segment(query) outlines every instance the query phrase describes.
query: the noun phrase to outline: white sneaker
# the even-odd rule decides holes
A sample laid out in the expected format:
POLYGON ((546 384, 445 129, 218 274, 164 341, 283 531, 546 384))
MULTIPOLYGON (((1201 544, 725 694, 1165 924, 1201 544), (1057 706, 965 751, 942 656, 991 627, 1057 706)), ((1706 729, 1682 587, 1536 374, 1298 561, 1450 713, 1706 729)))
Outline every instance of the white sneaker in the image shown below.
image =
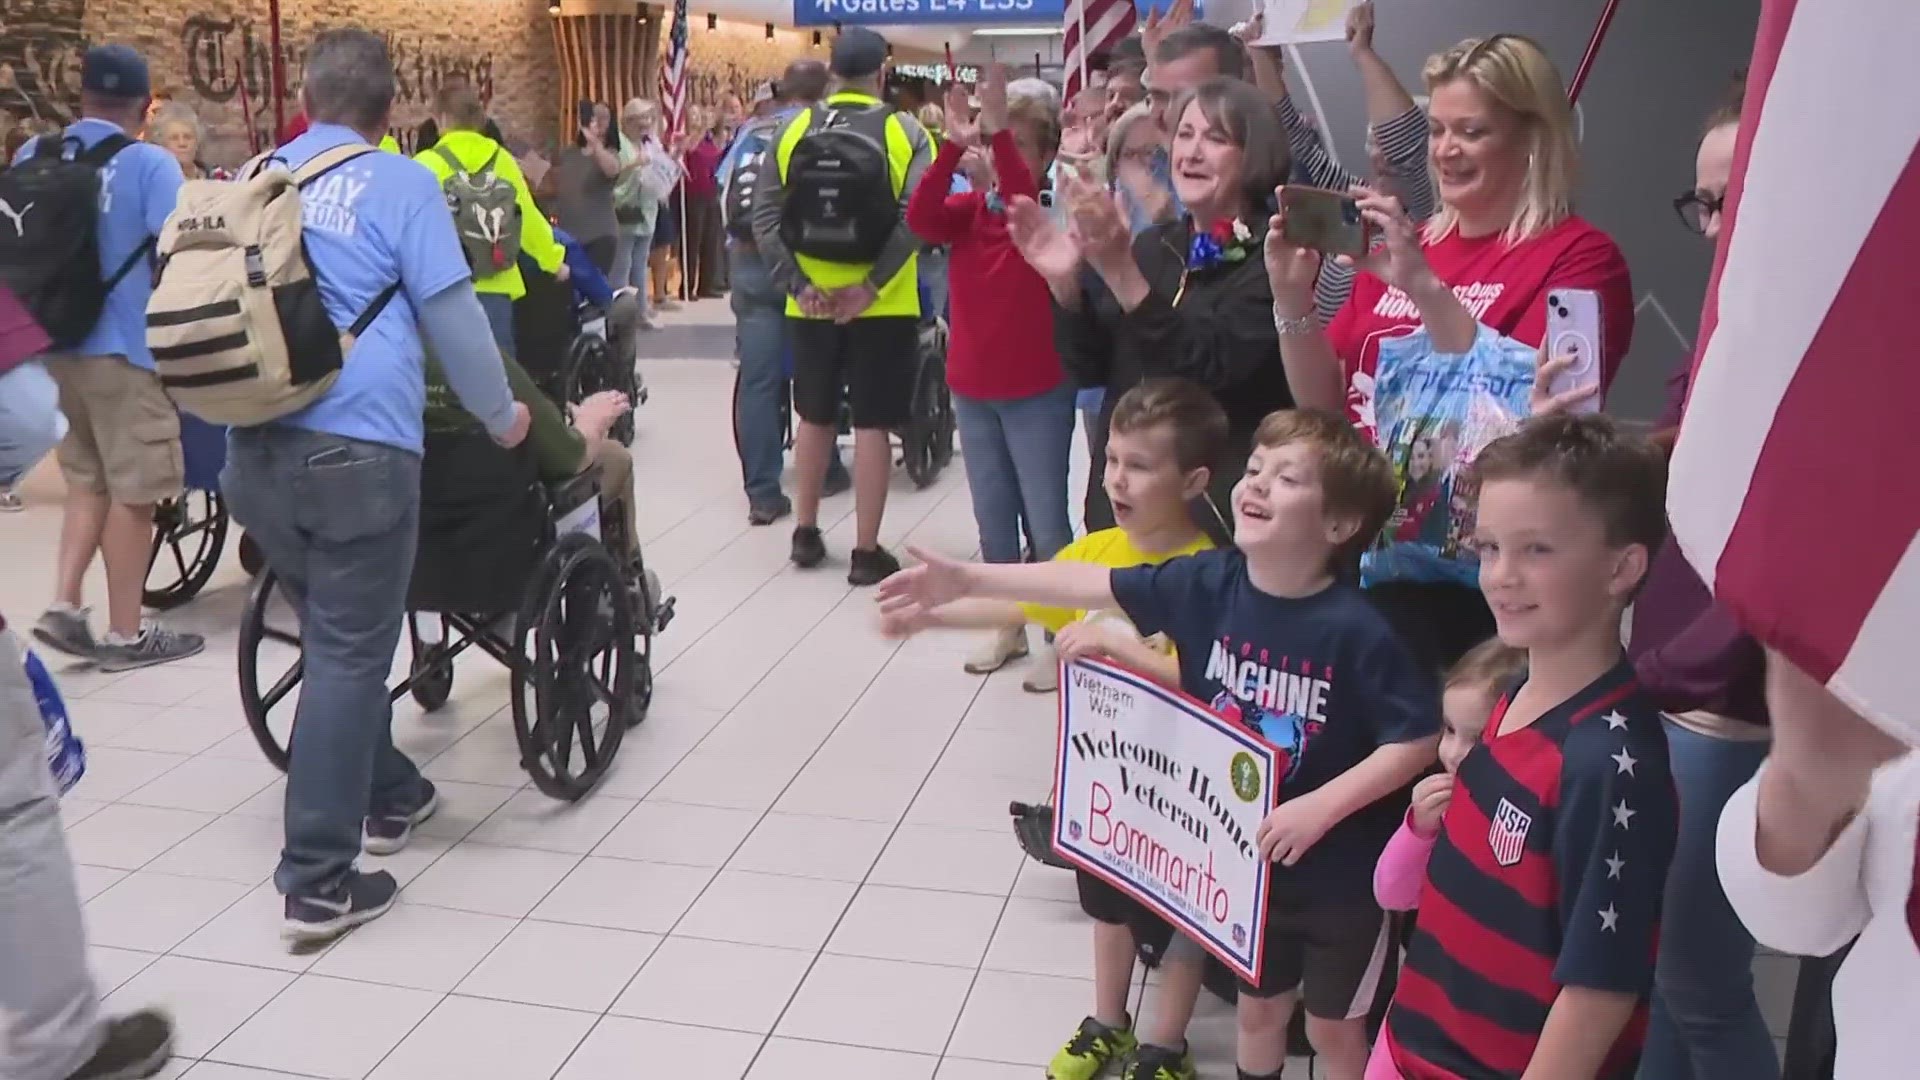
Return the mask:
POLYGON ((1054 645, 1050 641, 1045 643, 1029 664, 1026 675, 1022 681, 1022 689, 1032 693, 1052 693, 1058 689, 1059 662, 1054 645))
POLYGON ((990 639, 965 661, 964 670, 971 674, 988 674, 999 670, 1013 660, 1027 656, 1029 652, 1025 627, 1021 626, 994 631, 990 639))

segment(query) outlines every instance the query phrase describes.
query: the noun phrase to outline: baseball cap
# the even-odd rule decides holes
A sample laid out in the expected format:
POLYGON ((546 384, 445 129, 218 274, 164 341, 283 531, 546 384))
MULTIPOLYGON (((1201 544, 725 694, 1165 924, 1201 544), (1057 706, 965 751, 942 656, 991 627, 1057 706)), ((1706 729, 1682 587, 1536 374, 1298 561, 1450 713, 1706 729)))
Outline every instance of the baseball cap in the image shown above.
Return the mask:
POLYGON ((889 45, 881 35, 865 27, 845 27, 838 35, 831 49, 829 67, 832 74, 843 79, 857 79, 869 77, 879 72, 887 61, 889 45))
POLYGON ((142 56, 128 45, 109 44, 92 47, 84 54, 81 73, 81 90, 130 99, 149 97, 151 87, 148 65, 142 56))

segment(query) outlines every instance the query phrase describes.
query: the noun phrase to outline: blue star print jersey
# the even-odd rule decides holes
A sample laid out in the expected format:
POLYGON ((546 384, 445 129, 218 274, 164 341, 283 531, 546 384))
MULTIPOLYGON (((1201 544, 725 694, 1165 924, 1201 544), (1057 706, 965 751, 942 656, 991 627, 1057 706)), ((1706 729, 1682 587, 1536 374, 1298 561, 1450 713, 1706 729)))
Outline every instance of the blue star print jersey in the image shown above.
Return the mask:
POLYGON ((1429 863, 1414 936, 1386 1025, 1394 1062, 1406 1080, 1492 1080, 1523 1075, 1560 989, 1571 986, 1639 995, 1639 1004, 1598 1075, 1599 1080, 1629 1080, 1634 1074, 1644 1034, 1665 879, 1676 841, 1677 805, 1660 714, 1641 692, 1630 666, 1624 662, 1525 729, 1496 737, 1512 694, 1498 702, 1481 740, 1460 767, 1450 805, 1429 863))

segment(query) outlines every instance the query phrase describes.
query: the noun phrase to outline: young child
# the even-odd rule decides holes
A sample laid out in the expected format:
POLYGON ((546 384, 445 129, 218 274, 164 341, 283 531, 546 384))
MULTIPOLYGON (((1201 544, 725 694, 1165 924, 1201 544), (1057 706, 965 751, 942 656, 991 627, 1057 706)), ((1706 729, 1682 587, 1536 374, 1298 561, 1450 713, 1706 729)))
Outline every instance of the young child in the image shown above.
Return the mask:
MULTIPOLYGON (((1414 786, 1409 812, 1378 860, 1374 875, 1375 898, 1384 911, 1408 911, 1416 909, 1426 877, 1426 866, 1451 797, 1461 762, 1481 737, 1489 717, 1507 688, 1524 676, 1526 653, 1503 644, 1496 636, 1472 649, 1455 664, 1443 681, 1442 700, 1443 729, 1438 753, 1442 772, 1425 777, 1414 786)), ((1375 1060, 1384 1060, 1384 1044, 1375 1047, 1375 1060)))
POLYGON ((1393 1075, 1415 1080, 1502 1078, 1626 1080, 1634 1075, 1644 1032, 1664 883, 1675 842, 1677 808, 1660 714, 1640 691, 1621 644, 1621 619, 1665 533, 1665 461, 1650 442, 1620 433, 1604 415, 1547 414, 1487 446, 1472 465, 1479 492, 1476 529, 1481 585, 1504 643, 1527 651, 1526 680, 1495 704, 1485 732, 1461 762, 1420 895, 1420 917, 1383 1034, 1393 1075))
MULTIPOLYGON (((1109 426, 1103 485, 1114 508, 1116 527, 1094 532, 1062 549, 1054 558, 1109 569, 1147 565, 1214 547, 1193 520, 1188 504, 1206 490, 1211 462, 1227 436, 1227 418, 1213 395, 1190 381, 1156 378, 1130 389, 1116 404, 1109 426)), ((1136 933, 1154 935, 1163 946, 1171 929, 1142 905, 1093 875, 1075 870, 1082 908, 1094 922, 1095 1007, 1052 1060, 1047 1075, 1055 1080, 1091 1080, 1135 1050, 1137 1039, 1127 1005, 1136 952, 1136 933)), ((1113 612, 979 599, 959 599, 933 607, 899 609, 883 616, 883 630, 896 637, 928 628, 1020 628, 1032 621, 1059 635, 1058 646, 1069 656, 1096 652, 1168 684, 1178 685, 1180 674, 1169 651, 1147 643, 1113 612)), ((1180 1043, 1202 983, 1203 955, 1170 955, 1163 964, 1162 1021, 1172 1023, 1171 1040, 1180 1043)))
MULTIPOLYGON (((1236 548, 1198 553, 1151 566, 1115 570, 1065 562, 1023 566, 965 564, 917 551, 923 563, 881 585, 882 608, 896 612, 938 606, 964 596, 1017 598, 1088 609, 1118 606, 1143 634, 1166 633, 1177 648, 1181 688, 1280 748, 1280 803, 1258 829, 1261 854, 1282 865, 1272 876, 1261 983, 1243 987, 1239 1000, 1238 1067, 1241 1080, 1275 1080, 1284 1065, 1286 1029, 1298 997, 1305 1000, 1308 1035, 1331 1078, 1360 1080, 1368 1053, 1365 1019, 1392 953, 1386 916, 1371 900, 1371 871, 1401 815, 1391 796, 1412 782, 1435 758, 1439 709, 1435 684, 1346 574, 1393 509, 1397 487, 1387 459, 1338 414, 1310 410, 1273 413, 1259 427, 1245 473, 1232 492, 1236 548)), ((1195 1075, 1183 1044, 1142 1043, 1126 1075, 1141 1080, 1181 1080, 1195 1075)))

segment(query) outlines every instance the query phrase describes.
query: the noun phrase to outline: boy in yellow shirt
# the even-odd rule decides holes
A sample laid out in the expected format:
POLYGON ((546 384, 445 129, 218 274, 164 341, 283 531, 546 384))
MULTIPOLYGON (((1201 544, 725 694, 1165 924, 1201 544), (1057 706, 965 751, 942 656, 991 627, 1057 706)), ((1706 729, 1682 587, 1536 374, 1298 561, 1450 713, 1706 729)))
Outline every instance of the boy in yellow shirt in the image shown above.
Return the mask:
MULTIPOLYGON (((1211 393, 1180 379, 1152 379, 1124 393, 1112 412, 1103 478, 1117 526, 1089 534, 1061 550, 1053 559, 1090 563, 1113 569, 1147 565, 1214 548, 1214 543, 1195 522, 1189 506, 1208 489, 1211 463, 1227 438, 1227 418, 1211 393)), ((1088 1080, 1127 1057, 1138 1043, 1127 1007, 1138 933, 1151 938, 1156 950, 1167 949, 1171 933, 1166 924, 1141 904, 1089 873, 1075 870, 1082 909, 1093 919, 1095 1008, 1049 1066, 1052 1080, 1088 1080)), ((1143 641, 1119 610, 1091 611, 964 598, 932 609, 914 608, 882 617, 882 629, 891 636, 906 636, 927 628, 998 629, 1034 623, 1056 633, 1057 652, 1065 659, 1097 654, 1176 688, 1180 685, 1177 658, 1162 634, 1143 641)), ((1196 949, 1177 949, 1165 956, 1157 1021, 1177 1040, 1186 1027, 1202 984, 1205 956, 1196 949)), ((1061 866, 1035 848, 1047 842, 1029 834, 1051 829, 1050 807, 1021 815, 1016 831, 1030 854, 1061 866)))

